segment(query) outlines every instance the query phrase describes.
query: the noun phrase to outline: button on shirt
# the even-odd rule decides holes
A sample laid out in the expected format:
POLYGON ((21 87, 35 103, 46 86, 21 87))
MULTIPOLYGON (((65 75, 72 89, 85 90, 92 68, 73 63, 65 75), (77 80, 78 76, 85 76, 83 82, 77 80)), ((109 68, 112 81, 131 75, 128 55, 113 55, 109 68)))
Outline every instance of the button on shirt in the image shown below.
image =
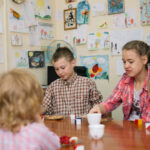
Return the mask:
POLYGON ((53 114, 57 114, 66 115, 75 114, 76 116, 80 116, 84 114, 87 114, 94 104, 100 103, 102 99, 102 97, 101 93, 97 90, 95 82, 91 79, 87 78, 88 77, 78 76, 76 73, 69 82, 62 80, 61 78, 56 80, 50 84, 46 91, 43 104, 43 107, 47 107, 46 115, 47 114, 51 115, 53 114))

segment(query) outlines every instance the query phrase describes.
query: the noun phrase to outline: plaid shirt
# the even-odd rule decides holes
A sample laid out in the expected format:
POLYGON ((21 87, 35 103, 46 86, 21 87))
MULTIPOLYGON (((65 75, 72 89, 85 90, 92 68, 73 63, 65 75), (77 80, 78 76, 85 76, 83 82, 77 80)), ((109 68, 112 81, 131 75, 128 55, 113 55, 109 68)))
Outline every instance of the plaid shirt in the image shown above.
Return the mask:
POLYGON ((87 114, 94 104, 101 102, 102 97, 101 93, 97 90, 96 85, 94 81, 86 77, 79 76, 76 74, 72 77, 71 81, 67 82, 61 79, 61 78, 56 80, 50 84, 51 85, 47 88, 46 93, 44 98, 43 107, 48 107, 47 110, 47 114, 59 114, 64 115, 75 114, 76 116, 80 116, 84 114, 87 114))
POLYGON ((10 131, 0 129, 0 150, 56 150, 60 149, 60 144, 59 137, 54 133, 50 131, 49 130, 49 129, 42 124, 38 123, 33 123, 23 127, 22 127, 20 131, 16 133, 15 134, 10 131))
MULTIPOLYGON (((102 102, 106 110, 106 113, 110 112, 116 108, 122 103, 123 103, 123 107, 124 119, 127 120, 128 120, 131 112, 132 104, 134 96, 134 78, 128 77, 125 73, 122 78, 119 82, 116 87, 113 91, 112 95, 106 100, 102 102)), ((142 118, 144 122, 150 122, 150 103, 148 91, 147 84, 148 81, 150 76, 150 70, 149 70, 145 81, 144 86, 140 95, 140 118, 142 118)))

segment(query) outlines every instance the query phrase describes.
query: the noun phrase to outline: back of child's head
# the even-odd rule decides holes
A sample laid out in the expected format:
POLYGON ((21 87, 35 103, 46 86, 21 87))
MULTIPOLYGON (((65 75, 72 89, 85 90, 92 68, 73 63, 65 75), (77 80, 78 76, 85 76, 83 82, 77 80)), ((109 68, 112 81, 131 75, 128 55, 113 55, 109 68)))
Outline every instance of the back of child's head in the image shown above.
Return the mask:
POLYGON ((15 69, 1 75, 0 78, 0 128, 8 130, 12 130, 10 131, 15 132, 19 131, 20 127, 27 124, 36 121, 35 117, 36 115, 41 113, 41 106, 43 98, 43 92, 41 87, 39 83, 34 76, 30 73, 22 69, 15 69))
POLYGON ((59 49, 58 47, 52 57, 52 62, 54 62, 59 61, 57 60, 64 57, 66 60, 71 62, 74 58, 74 56, 72 52, 69 48, 65 47, 60 47, 59 49))

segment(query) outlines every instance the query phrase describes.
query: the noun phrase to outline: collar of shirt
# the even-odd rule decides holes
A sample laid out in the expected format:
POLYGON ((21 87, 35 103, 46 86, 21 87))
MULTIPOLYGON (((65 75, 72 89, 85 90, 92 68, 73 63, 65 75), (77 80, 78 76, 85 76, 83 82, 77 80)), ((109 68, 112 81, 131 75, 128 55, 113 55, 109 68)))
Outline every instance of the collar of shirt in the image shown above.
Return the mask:
POLYGON ((68 86, 74 83, 77 77, 77 76, 76 72, 71 78, 69 81, 65 81, 63 80, 64 85, 68 86))

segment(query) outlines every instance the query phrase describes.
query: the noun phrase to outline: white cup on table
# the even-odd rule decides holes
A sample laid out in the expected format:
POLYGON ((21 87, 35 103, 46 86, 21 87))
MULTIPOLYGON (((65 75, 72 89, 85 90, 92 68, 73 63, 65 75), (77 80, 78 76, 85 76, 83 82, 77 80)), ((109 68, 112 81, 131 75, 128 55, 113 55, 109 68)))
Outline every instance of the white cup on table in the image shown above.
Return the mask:
POLYGON ((101 114, 99 113, 89 113, 88 115, 87 113, 87 118, 89 125, 93 125, 100 124, 101 118, 101 114))

